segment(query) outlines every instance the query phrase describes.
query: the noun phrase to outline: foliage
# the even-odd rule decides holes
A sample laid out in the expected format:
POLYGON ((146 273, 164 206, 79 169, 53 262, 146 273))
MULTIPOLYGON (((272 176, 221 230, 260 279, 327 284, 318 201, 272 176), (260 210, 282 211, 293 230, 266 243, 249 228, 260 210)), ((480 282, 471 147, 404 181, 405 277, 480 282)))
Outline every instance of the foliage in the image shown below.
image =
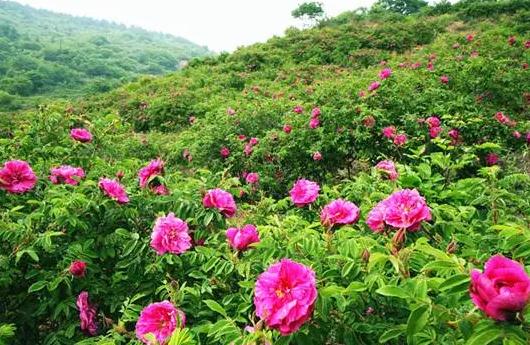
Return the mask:
POLYGON ((324 16, 324 11, 322 7, 322 3, 316 2, 306 2, 301 4, 291 13, 294 18, 308 20, 315 21, 324 16))
POLYGON ((133 331, 142 308, 153 302, 168 300, 187 314, 186 328, 174 332, 170 344, 335 344, 528 344, 528 309, 517 322, 493 322, 474 306, 469 297, 470 270, 480 268, 489 257, 499 253, 528 265, 530 249, 530 162, 524 134, 530 132, 528 91, 530 86, 529 70, 521 67, 530 57, 530 50, 523 48, 529 34, 513 31, 526 25, 528 13, 524 6, 499 16, 494 23, 487 18, 463 15, 474 4, 441 11, 441 15, 349 14, 307 30, 291 29, 282 37, 214 57, 196 59, 180 72, 161 78, 145 77, 104 94, 69 102, 48 102, 13 119, 0 118, 0 162, 24 158, 40 178, 33 191, 18 196, 0 191, 0 342, 4 326, 16 324, 16 336, 5 340, 12 344, 140 344, 133 331), (266 327, 256 316, 252 297, 257 277, 280 258, 289 258, 312 268, 316 272, 318 297, 312 317, 298 332, 284 337, 266 327), (432 210, 432 220, 408 235, 402 247, 397 251, 390 235, 372 233, 365 222, 370 209, 397 189, 416 188, 432 210), (196 245, 181 255, 157 255, 149 243, 155 219, 170 212, 187 222, 196 245), (358 223, 330 229, 321 225, 319 212, 328 202, 340 198, 356 203, 362 212, 358 223), (138 187, 137 170, 159 156, 167 163, 163 181, 171 194, 159 196, 138 187), (201 204, 202 195, 210 188, 223 188, 236 197, 238 214, 229 220, 201 204), (255 223, 262 241, 245 252, 235 252, 226 241, 225 229, 255 223), (322 189, 316 202, 305 208, 294 207, 287 192, 300 177, 317 181, 322 189), (98 334, 90 338, 80 331, 76 297, 85 290, 97 308, 98 334), (98 178, 120 175, 132 201, 123 206, 105 197, 97 187, 98 178), (50 184, 49 169, 62 164, 84 167, 87 176, 76 186, 50 184), (372 168, 382 159, 395 160, 400 177, 393 182, 372 168), (409 138, 405 146, 397 146, 381 135, 382 128, 393 125, 409 138), (89 128, 95 141, 84 144, 71 141, 69 130, 75 127, 89 128), (436 115, 441 121, 442 133, 431 139, 424 118, 436 115), (74 259, 87 262, 86 276, 75 278, 67 270, 74 259), (319 106, 321 126, 309 128, 310 112, 319 106), (248 185, 242 177, 244 172, 259 172, 258 186, 248 185), (494 117, 499 110, 517 122, 513 127, 498 122, 494 117), (249 156, 242 151, 251 136, 260 139, 249 156), (500 163, 487 167, 484 157, 491 152, 500 156, 500 163), (383 81, 377 77, 382 68, 392 68, 392 75, 383 81), (452 143, 448 130, 458 128, 460 139, 452 143), (365 90, 377 79, 382 85, 372 93, 365 90), (220 148, 230 148, 230 157, 221 158, 220 148), (312 160, 315 151, 321 152, 322 161, 312 160), (284 123, 293 126, 289 134, 282 130, 284 123), (518 36, 514 46, 507 42, 511 35, 518 36), (439 81, 442 75, 449 76, 447 85, 439 81), (295 105, 304 108, 300 115, 293 111, 295 105), (524 135, 514 139, 514 129, 524 135), (253 334, 244 328, 254 326, 253 334), (372 116, 373 126, 365 120, 372 116))

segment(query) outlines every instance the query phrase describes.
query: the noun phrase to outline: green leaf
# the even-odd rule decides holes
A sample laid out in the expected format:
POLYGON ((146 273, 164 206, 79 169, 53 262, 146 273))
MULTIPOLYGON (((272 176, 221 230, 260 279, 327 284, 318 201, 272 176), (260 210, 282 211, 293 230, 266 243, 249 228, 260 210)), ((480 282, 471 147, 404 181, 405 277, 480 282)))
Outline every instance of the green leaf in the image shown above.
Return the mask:
POLYGON ((398 337, 403 334, 404 334, 406 328, 404 324, 394 328, 392 328, 386 331, 381 335, 379 339, 379 343, 384 344, 388 343, 388 341, 398 337))
POLYGON ((417 308, 413 310, 409 316, 407 323, 407 343, 412 345, 414 335, 421 331, 426 325, 428 321, 430 313, 430 305, 422 305, 417 308))
POLYGON ((28 293, 35 292, 40 290, 44 288, 47 284, 47 282, 45 281, 39 281, 31 285, 28 289, 28 293))
POLYGON ((319 292, 322 297, 331 297, 335 295, 341 295, 344 291, 345 289, 342 287, 335 285, 329 285, 319 289, 319 292))
POLYGON ((498 339, 502 334, 498 329, 494 329, 484 328, 478 332, 474 334, 473 335, 468 341, 465 345, 486 345, 498 339))
POLYGON ((223 307, 220 304, 213 300, 204 300, 204 303, 212 310, 220 314, 226 318, 228 318, 227 313, 223 307))
POLYGON ((407 291, 400 287, 388 285, 382 287, 377 290, 375 292, 384 296, 402 298, 402 299, 406 299, 410 297, 409 293, 407 291))
POLYGON ((469 285, 470 278, 468 274, 458 274, 451 277, 446 280, 439 286, 439 290, 443 292, 450 293, 456 293, 465 291, 468 289, 469 285))

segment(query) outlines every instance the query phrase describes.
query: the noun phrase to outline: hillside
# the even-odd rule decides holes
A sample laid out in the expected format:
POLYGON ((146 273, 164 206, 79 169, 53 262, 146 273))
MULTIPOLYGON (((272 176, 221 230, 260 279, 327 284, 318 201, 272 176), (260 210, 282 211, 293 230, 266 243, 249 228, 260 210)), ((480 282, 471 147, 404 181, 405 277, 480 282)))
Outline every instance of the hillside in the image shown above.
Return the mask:
POLYGON ((363 344, 524 345, 530 341, 530 155, 530 0, 446 2, 407 16, 375 8, 364 12, 348 12, 305 30, 288 29, 285 35, 226 54, 193 59, 184 69, 162 77, 147 76, 102 94, 73 101, 48 101, 10 121, 0 124, 0 297, 0 344, 157 345, 233 344, 238 345, 351 345, 363 344))
POLYGON ((43 99, 70 97, 108 91, 141 75, 159 75, 174 71, 178 68, 180 62, 196 57, 210 54, 207 49, 182 38, 169 35, 151 32, 141 29, 87 18, 75 17, 32 8, 9 1, 0 1, 0 111, 16 109, 43 99))

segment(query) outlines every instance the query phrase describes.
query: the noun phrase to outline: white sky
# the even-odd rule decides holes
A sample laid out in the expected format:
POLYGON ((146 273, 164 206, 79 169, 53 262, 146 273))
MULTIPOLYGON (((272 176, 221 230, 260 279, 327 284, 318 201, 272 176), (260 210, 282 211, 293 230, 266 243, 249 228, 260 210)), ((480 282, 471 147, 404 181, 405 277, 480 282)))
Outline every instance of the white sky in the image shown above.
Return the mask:
MULTIPOLYGON (((264 41, 275 35, 281 35, 288 26, 299 26, 299 22, 291 17, 291 11, 305 0, 144 0, 16 0, 17 2, 36 7, 69 14, 109 20, 129 25, 134 25, 150 30, 164 32, 183 37, 201 45, 205 45, 215 51, 231 51, 239 46, 264 41)), ((325 13, 329 16, 334 16, 344 11, 351 10, 361 7, 368 7, 376 0, 318 0, 324 4, 325 13)))

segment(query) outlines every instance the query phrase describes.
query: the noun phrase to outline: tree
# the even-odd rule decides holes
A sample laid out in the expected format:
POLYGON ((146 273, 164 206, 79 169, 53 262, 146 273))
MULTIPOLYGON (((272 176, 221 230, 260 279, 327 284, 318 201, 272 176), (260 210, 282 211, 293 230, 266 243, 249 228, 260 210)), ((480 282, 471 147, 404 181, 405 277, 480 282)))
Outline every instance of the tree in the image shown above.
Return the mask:
POLYGON ((378 2, 374 4, 373 9, 381 9, 387 11, 389 11, 406 15, 418 12, 420 11, 420 9, 428 5, 428 2, 423 0, 378 0, 378 2))
POLYGON ((324 16, 324 11, 322 5, 322 3, 318 2, 307 2, 299 5, 296 9, 291 12, 292 16, 297 19, 301 19, 305 21, 316 22, 324 16))

